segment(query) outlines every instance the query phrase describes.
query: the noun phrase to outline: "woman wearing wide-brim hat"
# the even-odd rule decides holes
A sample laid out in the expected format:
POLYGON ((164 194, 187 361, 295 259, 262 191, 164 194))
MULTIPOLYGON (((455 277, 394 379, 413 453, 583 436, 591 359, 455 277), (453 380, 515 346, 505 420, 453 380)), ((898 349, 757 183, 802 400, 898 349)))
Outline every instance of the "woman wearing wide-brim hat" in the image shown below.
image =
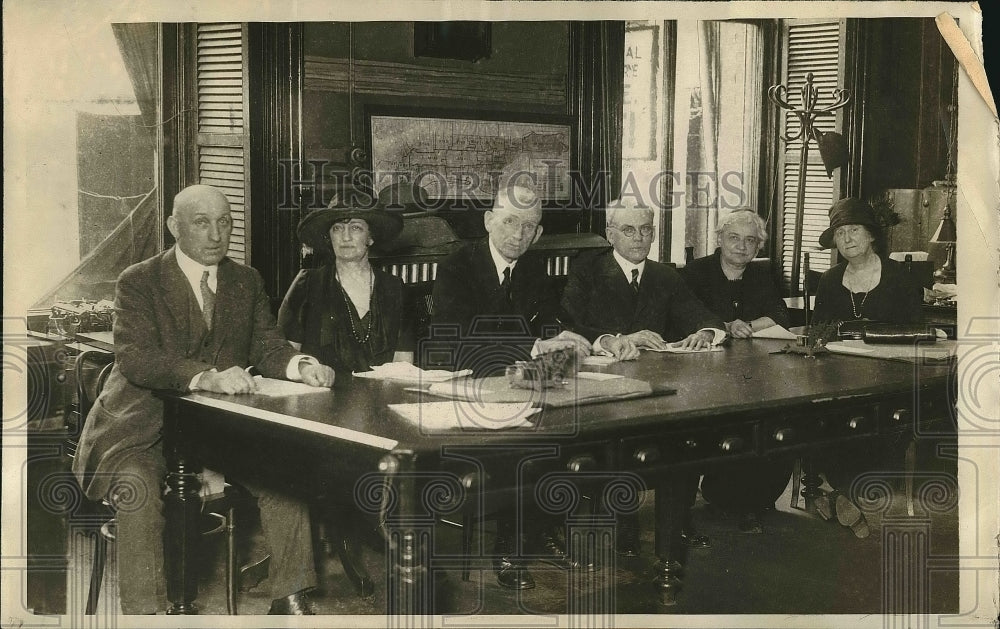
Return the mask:
POLYGON ((338 374, 364 371, 388 361, 413 361, 413 342, 402 319, 402 280, 374 267, 369 263, 369 252, 373 246, 386 247, 403 228, 402 218, 379 207, 368 208, 339 204, 335 201, 333 206, 313 211, 300 220, 297 232, 299 239, 326 261, 320 268, 302 270, 292 283, 279 310, 278 323, 288 340, 324 363, 332 366, 338 374))
POLYGON ((910 323, 920 321, 921 290, 912 280, 904 265, 888 258, 880 249, 884 236, 874 210, 868 203, 856 198, 845 198, 834 204, 830 211, 830 226, 820 235, 819 242, 822 248, 836 247, 843 261, 822 274, 817 290, 813 321, 817 323, 837 321, 866 320, 897 323, 910 323))
MULTIPOLYGON (((823 248, 836 247, 843 261, 822 274, 817 290, 813 323, 864 320, 895 323, 911 323, 920 320, 921 291, 902 264, 889 259, 879 250, 884 239, 883 231, 872 206, 856 198, 846 198, 835 203, 830 210, 830 226, 820 235, 819 242, 823 248)), ((829 486, 848 488, 859 474, 880 464, 886 454, 882 449, 866 445, 819 455, 814 462, 823 471, 829 486)), ((835 489, 816 498, 816 508, 824 519, 834 519, 848 527, 860 538, 870 534, 869 524, 852 496, 835 489)))

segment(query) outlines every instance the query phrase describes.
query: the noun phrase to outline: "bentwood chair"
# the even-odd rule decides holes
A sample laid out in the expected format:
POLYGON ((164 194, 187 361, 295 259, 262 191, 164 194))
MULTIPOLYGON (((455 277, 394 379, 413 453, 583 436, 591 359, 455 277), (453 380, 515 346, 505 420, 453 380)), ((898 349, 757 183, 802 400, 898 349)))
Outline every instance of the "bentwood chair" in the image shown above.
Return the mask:
MULTIPOLYGON (((75 457, 82 432, 89 413, 106 382, 113 367, 113 354, 100 351, 84 351, 77 356, 74 366, 75 388, 73 404, 66 410, 65 417, 69 436, 66 443, 66 454, 71 459, 75 457)), ((227 485, 223 493, 208 497, 203 501, 203 511, 207 524, 201 533, 205 536, 225 534, 226 540, 226 574, 227 612, 231 615, 237 614, 235 573, 236 565, 234 516, 236 507, 243 499, 242 493, 238 488, 227 485)), ((86 500, 84 507, 85 515, 81 519, 83 524, 92 523, 90 534, 95 541, 85 613, 89 616, 95 614, 103 580, 107 556, 107 543, 115 541, 117 523, 114 511, 107 500, 95 501, 86 500)))

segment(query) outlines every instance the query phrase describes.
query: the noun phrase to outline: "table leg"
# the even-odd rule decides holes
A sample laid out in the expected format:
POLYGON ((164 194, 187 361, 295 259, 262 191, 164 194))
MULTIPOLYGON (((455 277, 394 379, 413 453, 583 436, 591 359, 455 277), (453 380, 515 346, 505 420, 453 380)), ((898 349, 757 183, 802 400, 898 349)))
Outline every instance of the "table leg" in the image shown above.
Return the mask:
POLYGON ((804 455, 802 459, 802 472, 801 483, 802 487, 801 494, 805 501, 805 509, 811 511, 815 504, 815 499, 824 493, 819 488, 822 484, 822 479, 817 470, 813 458, 808 455, 804 455))
POLYGON ((199 495, 200 483, 197 473, 201 468, 186 458, 176 429, 169 418, 176 412, 174 405, 167 403, 164 410, 165 453, 167 465, 167 493, 164 499, 166 533, 164 543, 165 573, 167 584, 167 597, 171 604, 167 614, 197 614, 197 608, 194 602, 199 594, 194 568, 200 536, 198 526, 201 503, 199 495))
POLYGON ((390 570, 387 597, 387 615, 413 616, 433 613, 433 585, 429 577, 429 570, 432 545, 433 518, 429 519, 422 508, 420 498, 422 486, 415 471, 414 458, 412 452, 396 452, 384 458, 380 466, 386 473, 387 482, 395 486, 386 490, 395 494, 397 507, 393 513, 387 514, 388 526, 388 565, 390 570))
POLYGON ((690 507, 687 502, 687 485, 690 481, 689 475, 682 473, 677 473, 660 480, 655 487, 655 552, 658 560, 654 568, 654 586, 660 597, 660 602, 664 605, 675 605, 678 592, 682 589, 682 577, 686 546, 683 541, 682 532, 690 507))

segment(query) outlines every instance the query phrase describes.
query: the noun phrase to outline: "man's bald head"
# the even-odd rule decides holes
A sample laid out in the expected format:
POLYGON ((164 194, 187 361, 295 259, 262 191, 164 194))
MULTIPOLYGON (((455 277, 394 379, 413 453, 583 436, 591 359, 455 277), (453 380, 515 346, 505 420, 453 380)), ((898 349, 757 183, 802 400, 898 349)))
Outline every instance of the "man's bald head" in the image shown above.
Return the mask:
POLYGON ((174 198, 172 214, 167 221, 168 228, 183 253, 201 264, 208 266, 218 264, 227 254, 232 227, 229 202, 223 193, 216 188, 206 185, 192 185, 180 191, 174 198))

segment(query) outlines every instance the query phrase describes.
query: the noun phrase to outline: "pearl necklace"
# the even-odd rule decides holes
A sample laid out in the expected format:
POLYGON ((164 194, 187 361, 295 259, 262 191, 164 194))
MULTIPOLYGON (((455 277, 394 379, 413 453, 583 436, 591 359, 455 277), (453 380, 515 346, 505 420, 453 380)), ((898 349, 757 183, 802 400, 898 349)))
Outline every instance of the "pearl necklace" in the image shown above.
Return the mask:
POLYGON ((357 342, 361 344, 367 343, 371 336, 374 314, 371 307, 374 290, 374 272, 369 268, 369 314, 368 322, 363 337, 359 335, 358 328, 361 324, 360 317, 355 326, 355 320, 354 311, 351 307, 352 303, 350 298, 343 286, 340 277, 338 270, 336 276, 337 282, 343 296, 348 314, 352 335, 357 342))

